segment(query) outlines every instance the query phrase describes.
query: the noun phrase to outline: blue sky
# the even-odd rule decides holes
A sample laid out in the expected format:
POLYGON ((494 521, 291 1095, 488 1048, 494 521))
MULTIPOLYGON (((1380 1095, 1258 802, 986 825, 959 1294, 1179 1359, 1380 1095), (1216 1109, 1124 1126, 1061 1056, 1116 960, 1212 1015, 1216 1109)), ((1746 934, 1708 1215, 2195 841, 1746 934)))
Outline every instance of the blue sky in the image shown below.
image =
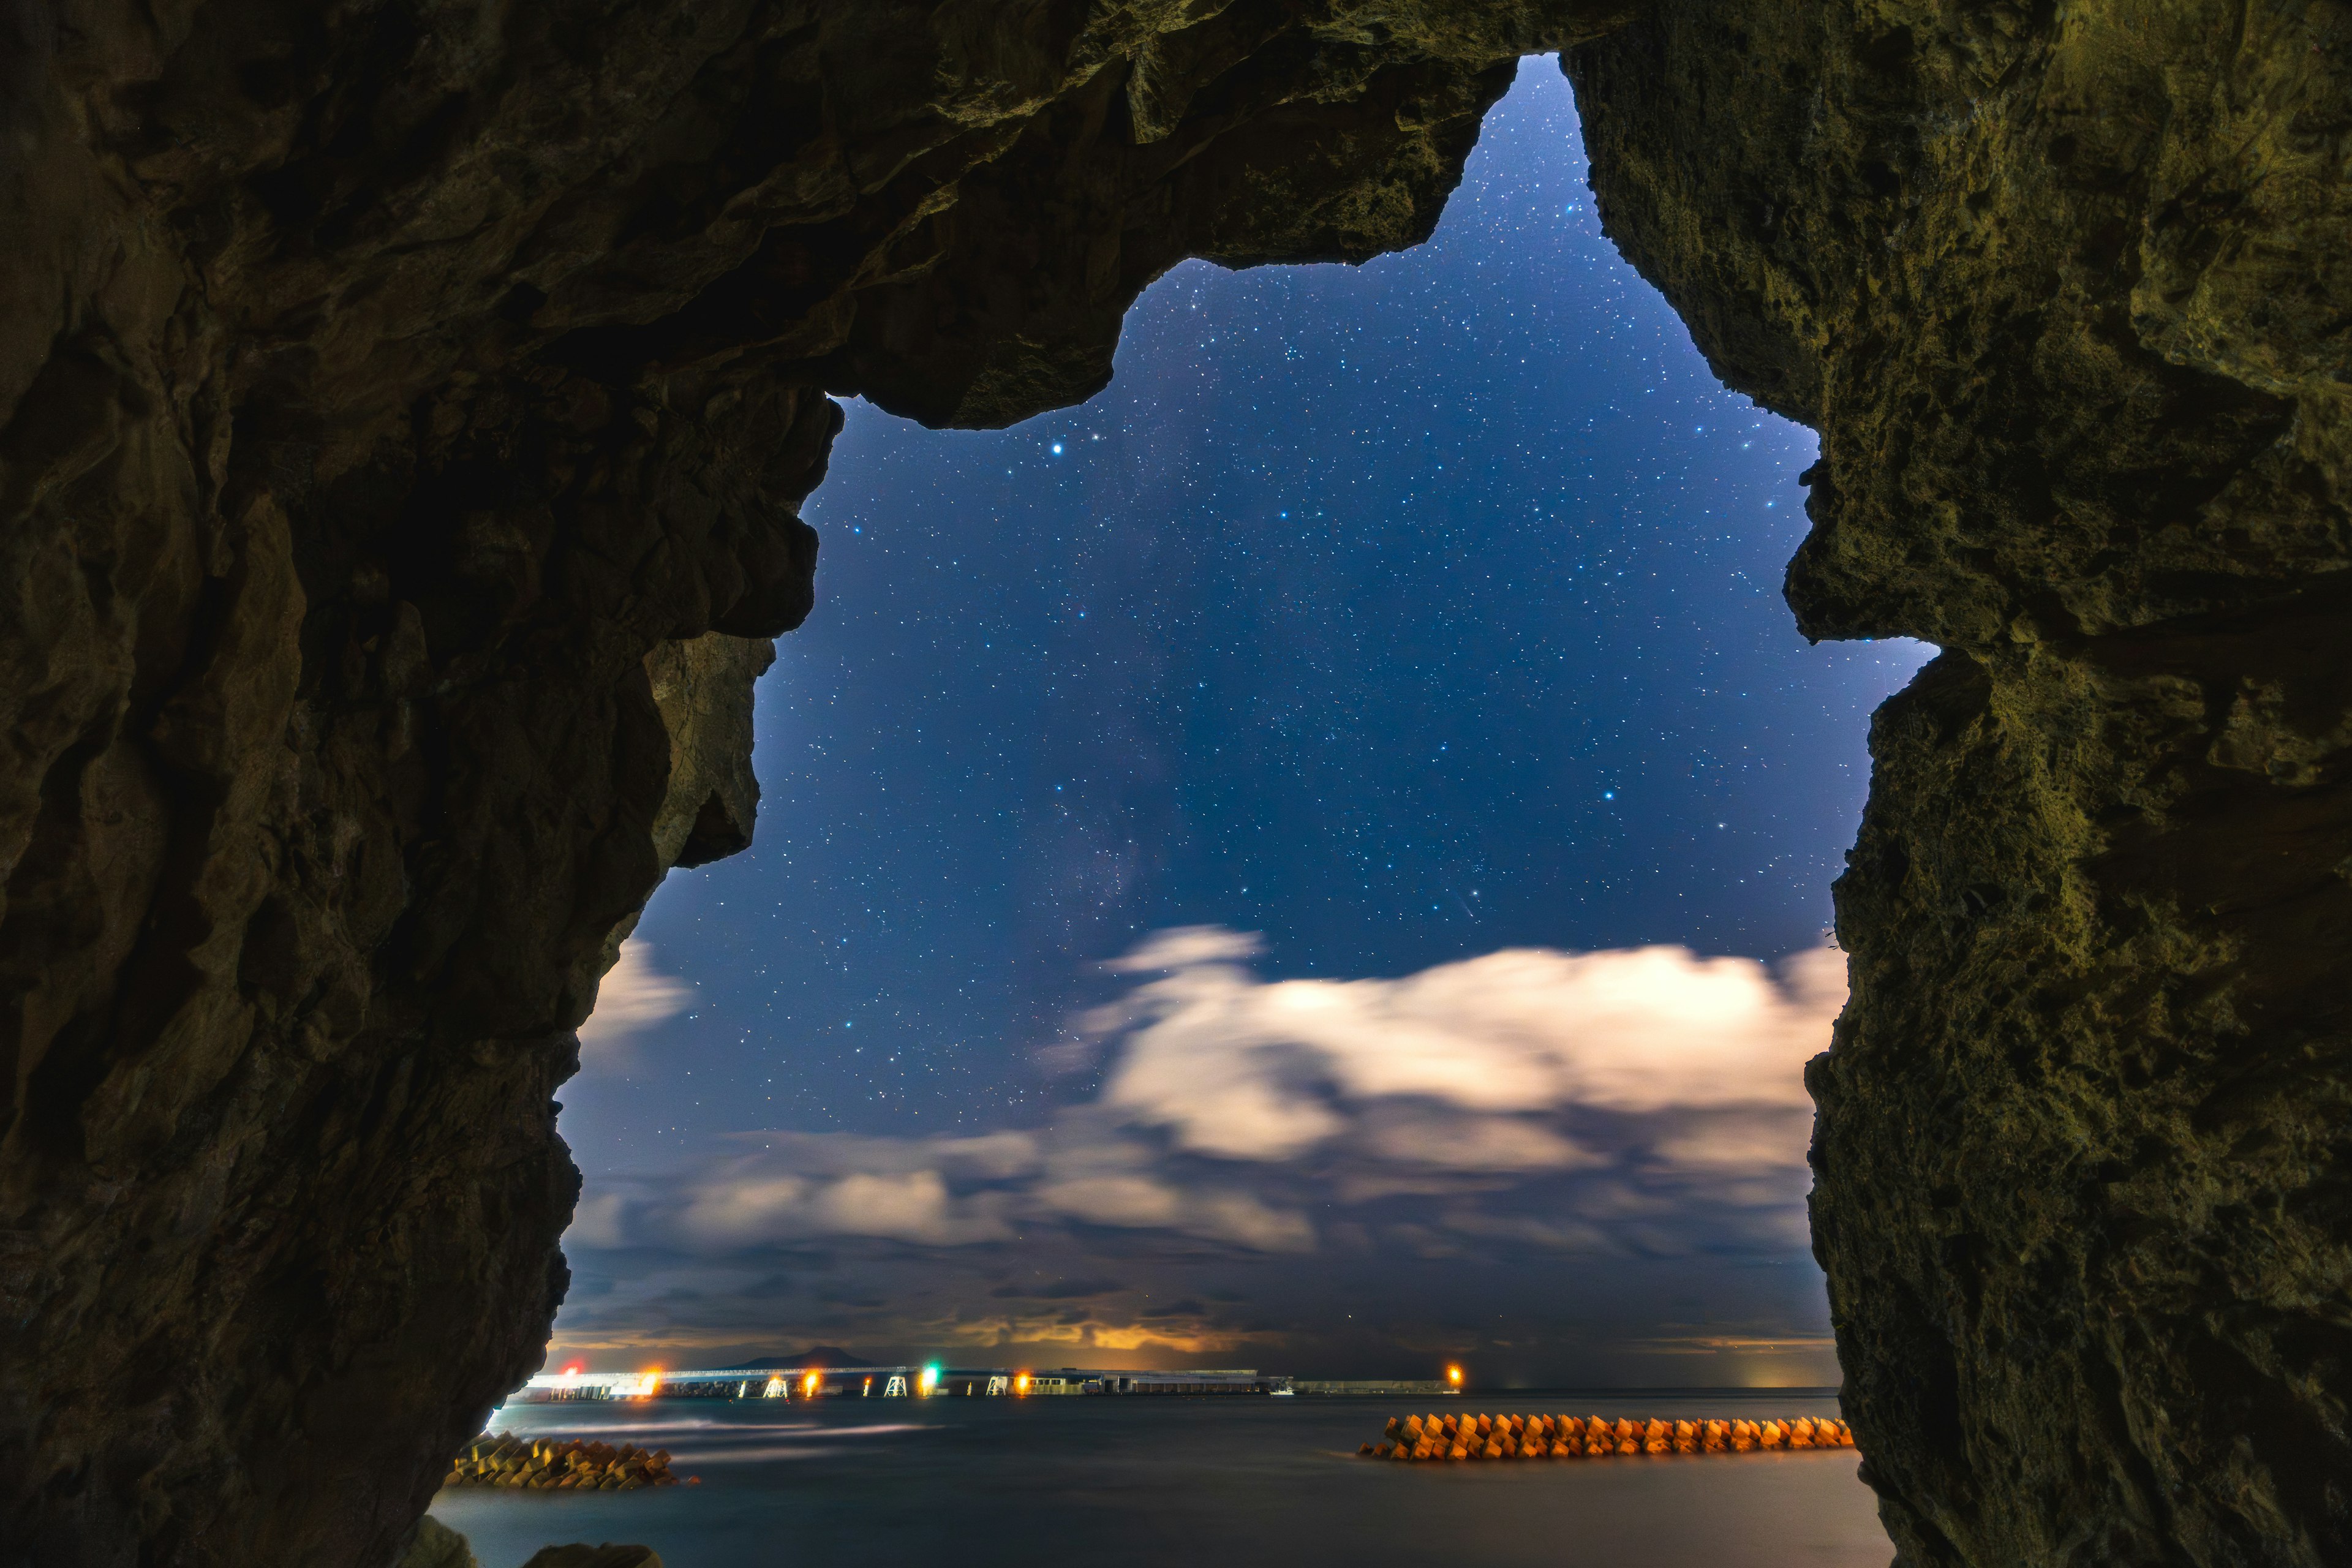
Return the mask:
POLYGON ((1251 1362, 1310 1375, 1399 1374, 1465 1355, 1500 1380, 1633 1383, 1831 1381, 1824 1308, 1801 1233, 1807 1110, 1791 1079, 1837 1005, 1828 893, 1864 799, 1867 715, 1927 655, 1916 644, 1807 646, 1779 598, 1813 438, 1718 386, 1672 313, 1598 232, 1569 90, 1551 60, 1527 61, 1430 245, 1360 268, 1177 268, 1130 315, 1111 387, 1090 403, 1000 433, 929 432, 857 404, 807 517, 822 534, 817 609, 760 689, 758 840, 746 855, 669 879, 608 990, 561 1124, 589 1179, 558 1349, 598 1362, 843 1343, 868 1351, 1092 1363, 1251 1362))

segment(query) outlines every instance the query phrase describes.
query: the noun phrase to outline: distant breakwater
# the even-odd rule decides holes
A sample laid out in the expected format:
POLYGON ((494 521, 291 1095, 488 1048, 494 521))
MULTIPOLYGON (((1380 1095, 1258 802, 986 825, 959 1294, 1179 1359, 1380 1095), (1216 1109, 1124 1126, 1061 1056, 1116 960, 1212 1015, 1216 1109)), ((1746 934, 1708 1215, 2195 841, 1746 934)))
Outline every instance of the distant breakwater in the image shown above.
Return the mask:
MULTIPOLYGON (((681 1479, 670 1473, 670 1453, 662 1449, 646 1450, 628 1444, 617 1448, 599 1441, 547 1437, 526 1440, 506 1432, 478 1438, 458 1456, 442 1482, 446 1488, 492 1487, 534 1489, 626 1490, 680 1484, 681 1479)), ((699 1485, 699 1478, 687 1477, 685 1484, 699 1485)))
POLYGON ((1390 1418, 1381 1442, 1361 1445, 1360 1457, 1404 1461, 1596 1458, 1621 1456, 1717 1453, 1853 1447, 1852 1433, 1843 1420, 1798 1417, 1789 1421, 1614 1419, 1595 1416, 1445 1414, 1390 1418))

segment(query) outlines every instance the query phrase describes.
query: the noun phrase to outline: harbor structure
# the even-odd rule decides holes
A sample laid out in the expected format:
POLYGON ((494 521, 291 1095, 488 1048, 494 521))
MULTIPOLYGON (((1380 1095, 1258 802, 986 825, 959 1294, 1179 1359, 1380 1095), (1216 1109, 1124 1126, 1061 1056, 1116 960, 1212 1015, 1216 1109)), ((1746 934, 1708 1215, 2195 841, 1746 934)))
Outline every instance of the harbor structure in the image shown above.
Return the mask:
POLYGON ((1102 1372, 1094 1374, 1087 1392, 1123 1395, 1153 1394, 1289 1394, 1292 1391, 1291 1378, 1262 1373, 1254 1369, 1102 1372))
POLYGON ((936 1376, 940 1369, 906 1366, 861 1366, 835 1368, 779 1369, 651 1369, 625 1372, 569 1371, 534 1375, 512 1398, 520 1403, 650 1399, 772 1399, 795 1400, 845 1397, 899 1396, 926 1391, 920 1386, 926 1374, 936 1376))
MULTIPOLYGON (((592 1372, 575 1369, 535 1375, 512 1397, 516 1403, 670 1399, 745 1400, 750 1399, 808 1400, 857 1397, 1014 1396, 1179 1394, 1289 1394, 1294 1380, 1252 1369, 1139 1370, 1059 1368, 1041 1372, 1006 1367, 958 1367, 931 1363, 921 1365, 787 1368, 651 1369, 625 1372, 592 1372)), ((1381 1392, 1414 1392, 1411 1384, 1381 1384, 1381 1392)))

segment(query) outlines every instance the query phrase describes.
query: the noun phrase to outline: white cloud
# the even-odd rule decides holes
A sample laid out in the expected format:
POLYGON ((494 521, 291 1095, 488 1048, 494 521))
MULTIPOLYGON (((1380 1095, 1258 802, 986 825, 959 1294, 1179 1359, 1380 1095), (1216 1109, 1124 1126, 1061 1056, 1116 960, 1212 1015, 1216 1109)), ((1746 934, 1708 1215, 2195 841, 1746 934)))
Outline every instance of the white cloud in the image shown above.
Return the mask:
POLYGON ((626 1215, 625 1201, 621 1194, 609 1192, 583 1197, 576 1206, 567 1239, 584 1247, 616 1247, 625 1244, 624 1224, 626 1215))
POLYGON ((1253 957, 1263 950, 1263 938, 1255 933, 1236 932, 1216 925, 1171 928, 1153 932, 1128 954, 1107 962, 1103 968, 1114 973, 1140 973, 1181 969, 1210 963, 1234 962, 1253 957))
POLYGON ((803 1173, 838 1175, 863 1173, 901 1173, 935 1168, 955 1178, 1003 1179, 1036 1170, 1042 1157, 1040 1142, 1036 1134, 1011 1131, 982 1135, 906 1138, 854 1134, 770 1131, 733 1135, 732 1143, 757 1148, 772 1165, 803 1173))
POLYGON ((1340 1135, 1350 1124, 1325 1100, 1301 1090, 1319 1083, 1337 1100, 1419 1100, 1483 1112, 1549 1112, 1572 1107, 1629 1114, 1740 1105, 1806 1108, 1802 1062, 1823 1047, 1844 987, 1826 982, 1843 954, 1805 954, 1784 984, 1754 959, 1698 957, 1678 947, 1582 953, 1514 949, 1432 969, 1400 980, 1261 982, 1235 963, 1202 961, 1142 986, 1129 1001, 1130 1017, 1141 1020, 1107 1088, 1107 1101, 1138 1121, 1170 1128, 1183 1147, 1228 1158, 1286 1160, 1340 1135))
POLYGON ((1050 1182, 1036 1190, 1035 1198, 1043 1208, 1090 1223, 1129 1228, 1177 1228, 1183 1213, 1182 1194, 1172 1186, 1142 1175, 1103 1174, 1076 1176, 1050 1182))
POLYGON ((1362 1116, 1360 1147, 1384 1161, 1467 1172, 1515 1173, 1583 1168, 1607 1163, 1606 1157, 1584 1149, 1543 1123, 1522 1118, 1448 1115, 1400 1107, 1372 1107, 1362 1116))
POLYGON ((824 1187, 814 1206, 824 1227, 840 1233, 875 1235, 901 1240, 945 1245, 1001 1238, 1007 1235, 994 1194, 986 1194, 960 1204, 951 1199, 940 1173, 926 1170, 892 1175, 850 1174, 824 1187))
POLYGON ((685 1010, 693 1001, 692 986, 655 968, 651 945, 631 938, 622 943, 615 964, 601 982, 594 1009, 578 1030, 583 1070, 614 1069, 627 1065, 625 1044, 631 1037, 653 1027, 685 1010))
POLYGON ((723 1246, 744 1246, 830 1236, 861 1236, 927 1246, 959 1246, 1008 1238, 1003 1194, 987 1192, 959 1199, 938 1170, 851 1173, 827 1179, 778 1173, 755 1162, 742 1162, 695 1184, 678 1219, 686 1233, 702 1242, 723 1246))
POLYGON ((1304 1252, 1315 1249, 1316 1237, 1312 1226, 1302 1214, 1268 1205, 1244 1191, 1221 1191, 1196 1196, 1187 1230, 1208 1238, 1232 1242, 1259 1252, 1304 1252))
POLYGON ((1312 1225, 1296 1210, 1274 1206, 1238 1188, 1192 1190, 1148 1176, 1110 1173, 1074 1175, 1046 1183, 1030 1194, 1029 1211, 1034 1219, 1047 1222, 1066 1218, 1117 1228, 1160 1230, 1263 1252, 1311 1251, 1315 1238, 1312 1225))
MULTIPOLYGON (((1148 977, 1098 1021, 1112 1037, 1105 1091, 1034 1130, 956 1137, 889 1137, 782 1131, 738 1135, 739 1155, 627 1201, 584 1205, 574 1237, 608 1246, 624 1235, 734 1249, 835 1237, 955 1248, 1091 1228, 1258 1254, 1310 1252, 1339 1222, 1426 1253, 1486 1243, 1557 1253, 1622 1251, 1667 1256, 1746 1235, 1783 1246, 1801 1222, 1809 1109, 1801 1077, 1844 997, 1843 954, 1823 949, 1779 966, 1665 947, 1585 953, 1512 949, 1390 980, 1264 982, 1241 964, 1258 939, 1213 927, 1159 932, 1109 968, 1148 977)), ((624 951, 631 1016, 667 1016, 646 999, 668 982, 624 951)))

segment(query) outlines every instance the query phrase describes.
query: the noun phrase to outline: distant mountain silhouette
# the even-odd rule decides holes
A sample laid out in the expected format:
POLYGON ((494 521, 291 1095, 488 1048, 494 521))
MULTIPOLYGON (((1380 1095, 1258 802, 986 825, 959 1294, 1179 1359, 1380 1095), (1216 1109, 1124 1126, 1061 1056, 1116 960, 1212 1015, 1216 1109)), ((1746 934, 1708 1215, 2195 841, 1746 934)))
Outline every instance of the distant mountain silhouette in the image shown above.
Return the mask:
POLYGON ((857 1357, 837 1347, 815 1346, 797 1356, 763 1358, 744 1362, 720 1370, 824 1370, 869 1367, 877 1364, 857 1357))

